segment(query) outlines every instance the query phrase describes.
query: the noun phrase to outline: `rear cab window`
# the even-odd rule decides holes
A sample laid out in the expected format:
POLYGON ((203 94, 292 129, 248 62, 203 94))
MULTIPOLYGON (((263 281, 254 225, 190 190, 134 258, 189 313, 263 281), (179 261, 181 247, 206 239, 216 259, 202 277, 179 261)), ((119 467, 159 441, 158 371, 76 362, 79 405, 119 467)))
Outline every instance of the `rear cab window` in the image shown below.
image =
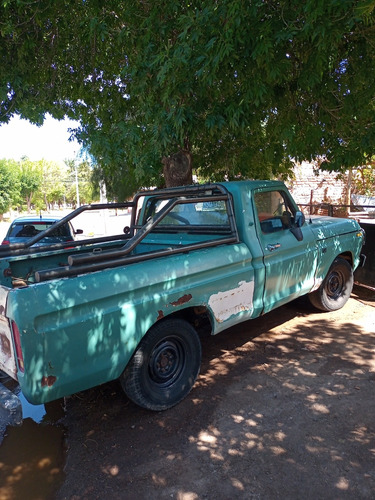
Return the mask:
POLYGON ((205 245, 213 243, 228 242, 229 238, 238 240, 232 207, 227 193, 218 193, 212 189, 206 192, 198 193, 194 196, 185 196, 179 193, 175 198, 172 194, 169 198, 162 194, 154 196, 147 195, 138 199, 137 206, 138 218, 134 227, 136 231, 143 231, 147 224, 154 224, 142 241, 141 248, 136 249, 137 253, 150 249, 149 244, 171 248, 200 244, 205 245))
MULTIPOLYGON (((176 226, 192 226, 196 228, 203 226, 227 226, 229 230, 229 219, 225 201, 213 201, 195 202, 193 201, 188 203, 178 204, 159 222, 159 227, 174 226, 173 229, 177 229, 176 226)), ((168 200, 152 199, 148 199, 146 206, 144 223, 156 214, 167 204, 168 200)))

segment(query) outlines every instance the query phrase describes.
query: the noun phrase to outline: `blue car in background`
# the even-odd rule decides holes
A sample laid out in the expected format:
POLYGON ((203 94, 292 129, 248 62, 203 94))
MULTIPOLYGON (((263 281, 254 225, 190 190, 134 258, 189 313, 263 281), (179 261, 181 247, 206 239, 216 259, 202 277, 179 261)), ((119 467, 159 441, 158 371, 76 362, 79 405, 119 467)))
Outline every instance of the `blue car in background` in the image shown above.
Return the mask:
MULTIPOLYGON (((27 216, 14 219, 10 226, 6 235, 1 245, 7 245, 17 243, 23 243, 36 236, 43 231, 47 229, 60 220, 60 217, 48 217, 27 216)), ((55 243, 68 242, 74 241, 75 235, 84 233, 81 229, 75 230, 69 222, 61 226, 44 238, 35 243, 33 246, 51 245, 55 243)))

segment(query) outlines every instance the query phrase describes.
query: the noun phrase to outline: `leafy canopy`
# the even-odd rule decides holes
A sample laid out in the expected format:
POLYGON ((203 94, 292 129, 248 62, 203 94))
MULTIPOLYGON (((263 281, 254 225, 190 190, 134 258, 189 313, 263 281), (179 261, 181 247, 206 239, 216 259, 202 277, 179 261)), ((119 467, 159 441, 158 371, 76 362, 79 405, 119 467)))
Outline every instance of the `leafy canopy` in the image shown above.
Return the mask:
POLYGON ((268 177, 287 171, 291 158, 298 160, 324 159, 326 168, 337 170, 364 164, 375 154, 375 116, 374 111, 375 51, 374 0, 278 0, 224 0, 211 2, 171 0, 138 1, 96 0, 74 1, 28 0, 2 0, 0 20, 0 93, 1 99, 0 120, 6 123, 15 112, 35 123, 41 123, 47 111, 57 118, 68 117, 80 120, 81 125, 74 133, 96 161, 99 175, 106 178, 112 191, 125 195, 141 185, 160 184, 161 160, 180 150, 192 153, 194 168, 206 179, 234 178, 239 176, 268 177))

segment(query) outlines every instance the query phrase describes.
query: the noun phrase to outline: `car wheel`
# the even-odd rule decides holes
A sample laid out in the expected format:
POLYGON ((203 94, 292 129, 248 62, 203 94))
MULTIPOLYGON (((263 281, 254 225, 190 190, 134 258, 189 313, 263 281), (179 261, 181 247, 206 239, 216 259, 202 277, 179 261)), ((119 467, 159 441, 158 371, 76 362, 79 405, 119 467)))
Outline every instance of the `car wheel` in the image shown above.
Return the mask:
POLYGON ((121 385, 128 397, 136 404, 146 409, 158 411, 170 408, 180 402, 190 391, 199 373, 201 361, 201 346, 199 337, 195 329, 186 321, 179 319, 167 319, 154 325, 141 341, 134 355, 120 378, 121 385))
POLYGON ((352 268, 348 262, 342 258, 336 258, 319 288, 315 291, 309 294, 309 299, 313 306, 322 311, 334 311, 343 307, 348 300, 351 294, 353 286, 353 272, 352 268))

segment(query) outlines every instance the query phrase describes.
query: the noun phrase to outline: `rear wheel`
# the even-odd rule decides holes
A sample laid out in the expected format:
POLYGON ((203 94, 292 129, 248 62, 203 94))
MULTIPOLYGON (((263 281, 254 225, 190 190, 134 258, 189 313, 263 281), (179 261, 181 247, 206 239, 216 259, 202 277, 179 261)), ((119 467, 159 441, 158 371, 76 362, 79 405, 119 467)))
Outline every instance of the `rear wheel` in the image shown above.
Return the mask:
POLYGON ((319 288, 315 291, 309 294, 309 299, 313 306, 323 311, 334 311, 343 307, 348 300, 351 294, 353 286, 353 272, 352 268, 348 262, 342 258, 336 258, 319 288))
POLYGON ((121 384, 128 397, 135 403, 144 408, 158 411, 168 409, 180 402, 190 391, 199 373, 201 361, 201 344, 197 333, 193 327, 185 321, 180 319, 167 319, 154 325, 141 341, 133 357, 120 378, 121 384))

